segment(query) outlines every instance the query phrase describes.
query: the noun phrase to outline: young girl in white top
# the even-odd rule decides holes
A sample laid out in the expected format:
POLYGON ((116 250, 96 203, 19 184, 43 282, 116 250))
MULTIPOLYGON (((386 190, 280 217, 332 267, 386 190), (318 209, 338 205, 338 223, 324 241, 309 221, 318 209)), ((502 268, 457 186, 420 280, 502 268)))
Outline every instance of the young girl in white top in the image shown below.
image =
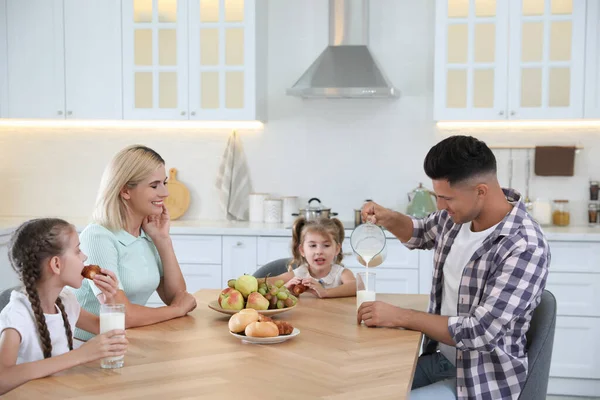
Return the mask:
POLYGON ((269 283, 278 280, 284 280, 286 287, 290 288, 295 285, 301 284, 307 287, 307 291, 321 298, 356 296, 356 282, 352 271, 340 265, 343 258, 342 245, 344 238, 344 228, 341 222, 337 219, 322 218, 317 220, 307 221, 302 216, 295 221, 293 228, 292 251, 293 257, 288 272, 269 279, 269 283), (299 265, 297 269, 291 270, 291 264, 299 265))
MULTIPOLYGON (((73 330, 76 326, 99 334, 99 317, 81 309, 74 294, 64 286, 80 287, 84 278, 81 274, 86 256, 79 248, 79 238, 73 226, 63 220, 47 218, 28 221, 20 226, 13 235, 9 255, 12 266, 20 276, 24 289, 12 292, 10 301, 0 314, 0 395, 5 393, 33 379, 44 377, 69 368, 106 357, 124 355, 128 343, 123 330, 114 330, 98 336, 73 351, 73 330)), ((111 303, 119 287, 113 272, 102 269, 94 278, 94 282, 102 291, 99 301, 111 303)))

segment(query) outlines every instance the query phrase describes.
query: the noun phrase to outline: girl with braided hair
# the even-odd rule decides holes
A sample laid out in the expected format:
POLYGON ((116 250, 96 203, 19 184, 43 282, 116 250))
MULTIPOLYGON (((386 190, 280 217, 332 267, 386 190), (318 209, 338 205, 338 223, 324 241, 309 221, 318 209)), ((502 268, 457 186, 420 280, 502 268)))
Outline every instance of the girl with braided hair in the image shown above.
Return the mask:
MULTIPOLYGON (((81 309, 74 294, 66 286, 76 288, 80 287, 84 278, 81 274, 87 257, 79 248, 79 239, 76 231, 72 225, 63 220, 47 218, 28 221, 21 225, 12 236, 9 256, 12 266, 19 275, 24 289, 12 292, 9 304, 0 312, 0 396, 32 379, 41 378, 78 365, 108 357, 124 355, 128 343, 123 330, 114 330, 98 336, 73 351, 73 331, 76 326, 95 333, 99 334, 99 317, 81 309)), ((94 278, 94 282, 102 291, 101 302, 112 303, 118 287, 116 276, 111 272, 103 269, 94 278)))

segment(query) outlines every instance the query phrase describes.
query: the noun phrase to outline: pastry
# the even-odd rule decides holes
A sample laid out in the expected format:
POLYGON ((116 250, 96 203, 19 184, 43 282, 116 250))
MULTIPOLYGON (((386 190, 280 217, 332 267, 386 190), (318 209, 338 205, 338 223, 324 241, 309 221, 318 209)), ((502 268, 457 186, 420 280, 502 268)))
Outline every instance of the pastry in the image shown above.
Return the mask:
POLYGON ((101 268, 97 265, 88 265, 83 268, 81 275, 88 279, 93 280, 94 276, 97 274, 101 274, 101 268))
POLYGON ((278 328, 279 330, 279 335, 290 335, 293 331, 294 327, 290 324, 288 322, 282 321, 273 321, 278 328))

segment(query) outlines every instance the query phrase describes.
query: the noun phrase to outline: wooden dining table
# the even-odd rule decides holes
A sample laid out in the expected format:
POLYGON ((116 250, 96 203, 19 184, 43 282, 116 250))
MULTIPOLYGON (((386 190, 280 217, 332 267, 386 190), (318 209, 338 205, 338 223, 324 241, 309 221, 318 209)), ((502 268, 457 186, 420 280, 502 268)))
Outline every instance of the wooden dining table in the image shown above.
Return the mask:
MULTIPOLYGON (((298 335, 283 343, 271 344, 253 344, 244 342, 229 333, 228 320, 230 316, 210 309, 207 303, 218 298, 219 290, 199 290, 195 295, 198 307, 186 316, 154 325, 126 330, 129 344, 123 369, 101 369, 98 361, 79 366, 49 377, 31 381, 5 395, 4 399, 165 399, 228 399, 232 400, 271 399, 406 399, 409 393, 422 339, 422 333, 402 329, 370 328, 356 322, 356 298, 319 299, 308 294, 302 295, 296 307, 272 318, 287 321, 300 330, 298 335)), ((428 295, 378 294, 376 298, 398 306, 420 310, 427 310, 428 295)))

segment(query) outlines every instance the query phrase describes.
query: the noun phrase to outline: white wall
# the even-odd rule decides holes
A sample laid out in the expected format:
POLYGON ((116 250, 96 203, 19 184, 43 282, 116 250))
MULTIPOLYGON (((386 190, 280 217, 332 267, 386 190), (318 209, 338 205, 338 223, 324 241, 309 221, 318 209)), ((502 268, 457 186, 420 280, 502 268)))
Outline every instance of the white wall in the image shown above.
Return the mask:
MULTIPOLYGON (((372 198, 387 206, 403 210, 406 205, 406 193, 421 182, 431 186, 422 169, 422 161, 429 147, 445 134, 436 131, 432 118, 434 0, 371 0, 371 48, 389 78, 402 93, 400 100, 303 100, 285 95, 285 89, 294 83, 328 43, 327 2, 323 0, 278 0, 269 2, 268 77, 268 122, 263 132, 242 134, 255 191, 301 196, 303 200, 317 196, 345 220, 351 220, 353 209, 359 207, 365 198, 372 198)), ((190 209, 183 219, 221 219, 214 184, 220 158, 227 140, 227 133, 168 130, 102 129, 18 129, 0 128, 0 173, 3 178, 0 216, 59 215, 65 217, 86 217, 90 214, 103 168, 115 152, 131 143, 143 143, 157 150, 169 164, 179 169, 179 179, 190 187, 192 198, 190 209)), ((587 147, 577 158, 577 178, 533 179, 532 193, 553 198, 558 196, 578 200, 581 207, 585 206, 588 177, 600 164, 592 155, 600 146, 596 132, 528 132, 514 132, 511 144, 579 143, 587 147)), ((492 144, 501 142, 497 132, 477 132, 471 132, 492 144)), ((500 179, 506 184, 506 152, 499 152, 500 179)), ((583 207, 580 216, 573 216, 574 222, 584 223, 585 211, 583 207)), ((523 189, 522 179, 515 179, 515 186, 523 189)), ((519 165, 521 178, 524 163, 519 165)))

